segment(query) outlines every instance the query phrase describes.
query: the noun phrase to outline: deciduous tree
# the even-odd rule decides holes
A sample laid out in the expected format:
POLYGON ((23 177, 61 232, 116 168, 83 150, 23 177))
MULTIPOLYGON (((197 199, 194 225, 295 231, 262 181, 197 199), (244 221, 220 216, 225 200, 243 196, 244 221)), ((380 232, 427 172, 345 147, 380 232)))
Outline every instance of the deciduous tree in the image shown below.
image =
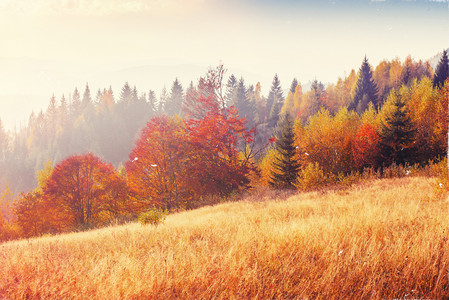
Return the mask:
POLYGON ((117 175, 112 165, 104 163, 101 159, 91 154, 86 154, 69 157, 56 166, 54 170, 44 186, 42 196, 46 206, 55 214, 52 217, 55 223, 53 224, 58 231, 77 228, 79 227, 84 228, 104 222, 102 215, 111 204, 112 201, 124 201, 127 199, 113 199, 117 187, 110 183, 116 181, 117 175))

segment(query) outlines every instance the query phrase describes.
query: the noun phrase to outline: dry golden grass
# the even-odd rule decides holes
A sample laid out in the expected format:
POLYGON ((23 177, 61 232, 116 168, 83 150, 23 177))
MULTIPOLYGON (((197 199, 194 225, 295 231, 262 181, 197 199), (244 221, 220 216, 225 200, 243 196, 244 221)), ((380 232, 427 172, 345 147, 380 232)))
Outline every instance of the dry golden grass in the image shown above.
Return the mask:
POLYGON ((245 201, 223 204, 168 216, 164 224, 157 227, 134 224, 87 232, 5 243, 0 245, 0 298, 65 298, 96 299, 187 298, 191 299, 212 298, 224 299, 243 298, 269 299, 302 298, 340 299, 443 298, 449 297, 449 245, 448 241, 449 215, 447 200, 434 196, 435 180, 426 178, 404 178, 374 181, 343 191, 314 192, 298 194, 285 199, 270 199, 270 193, 253 195, 245 201))

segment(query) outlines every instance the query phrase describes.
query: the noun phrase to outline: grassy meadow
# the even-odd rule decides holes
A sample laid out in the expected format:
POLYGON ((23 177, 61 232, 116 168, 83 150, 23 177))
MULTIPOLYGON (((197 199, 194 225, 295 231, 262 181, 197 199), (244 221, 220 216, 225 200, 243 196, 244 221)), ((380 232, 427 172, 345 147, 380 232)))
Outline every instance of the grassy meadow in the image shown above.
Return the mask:
POLYGON ((449 297, 448 273, 449 269, 449 213, 446 195, 437 193, 437 181, 431 178, 415 177, 411 178, 374 180, 343 190, 327 190, 296 194, 270 191, 258 191, 239 202, 231 202, 170 215, 163 224, 158 226, 131 224, 86 232, 9 242, 0 245, 0 299, 40 298, 101 299, 169 299, 178 298, 201 299, 239 299, 243 298, 264 299, 363 299, 424 298, 443 299, 449 297))

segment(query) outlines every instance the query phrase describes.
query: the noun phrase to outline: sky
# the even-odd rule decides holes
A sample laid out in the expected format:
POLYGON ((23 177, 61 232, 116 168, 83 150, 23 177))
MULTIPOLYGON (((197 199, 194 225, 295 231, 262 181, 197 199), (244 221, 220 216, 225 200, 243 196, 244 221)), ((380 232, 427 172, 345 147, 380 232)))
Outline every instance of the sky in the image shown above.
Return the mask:
POLYGON ((272 78, 277 73, 284 89, 288 89, 294 77, 304 84, 316 79, 325 83, 335 83, 339 77, 344 77, 353 69, 358 70, 365 55, 374 68, 381 60, 399 58, 402 62, 409 54, 416 60, 427 60, 449 46, 449 0, 296 0, 56 0, 0 0, 0 118, 7 129, 24 123, 31 112, 45 109, 52 94, 58 99, 64 94, 72 93, 75 87, 82 91, 88 82, 93 95, 100 88, 107 88, 111 85, 117 96, 126 80, 142 93, 152 89, 158 94, 165 85, 169 89, 176 76, 186 88, 191 80, 195 81, 211 67, 223 63, 228 70, 227 75, 243 76, 248 84, 262 83, 262 92, 268 93, 272 78))

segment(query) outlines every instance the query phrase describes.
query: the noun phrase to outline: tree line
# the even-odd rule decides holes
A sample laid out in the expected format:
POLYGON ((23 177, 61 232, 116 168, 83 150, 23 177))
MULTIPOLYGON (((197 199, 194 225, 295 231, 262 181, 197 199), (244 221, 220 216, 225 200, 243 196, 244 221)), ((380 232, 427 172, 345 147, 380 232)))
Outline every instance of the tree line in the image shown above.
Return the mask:
POLYGON ((383 61, 373 70, 365 57, 358 72, 353 71, 346 77, 326 87, 315 79, 309 91, 303 93, 301 84, 294 78, 285 97, 279 78, 275 74, 268 96, 261 95, 261 84, 251 85, 231 74, 226 81, 224 66, 212 69, 195 84, 191 83, 185 91, 176 78, 169 92, 164 88, 158 99, 153 91, 141 94, 126 82, 117 100, 111 88, 99 90, 93 100, 87 84, 82 97, 77 89, 67 99, 63 95, 58 103, 53 95, 46 111, 31 115, 27 127, 7 133, 0 124, 0 179, 7 183, 1 192, 1 206, 0 231, 21 236, 31 236, 49 232, 61 232, 104 225, 114 221, 135 219, 137 215, 153 206, 170 209, 195 207, 207 201, 208 197, 227 196, 237 190, 256 185, 266 185, 275 188, 300 188, 307 174, 320 174, 326 180, 371 168, 378 170, 392 164, 421 164, 446 156, 448 83, 447 54, 445 50, 435 72, 428 63, 407 58, 402 64, 399 60, 383 61))

